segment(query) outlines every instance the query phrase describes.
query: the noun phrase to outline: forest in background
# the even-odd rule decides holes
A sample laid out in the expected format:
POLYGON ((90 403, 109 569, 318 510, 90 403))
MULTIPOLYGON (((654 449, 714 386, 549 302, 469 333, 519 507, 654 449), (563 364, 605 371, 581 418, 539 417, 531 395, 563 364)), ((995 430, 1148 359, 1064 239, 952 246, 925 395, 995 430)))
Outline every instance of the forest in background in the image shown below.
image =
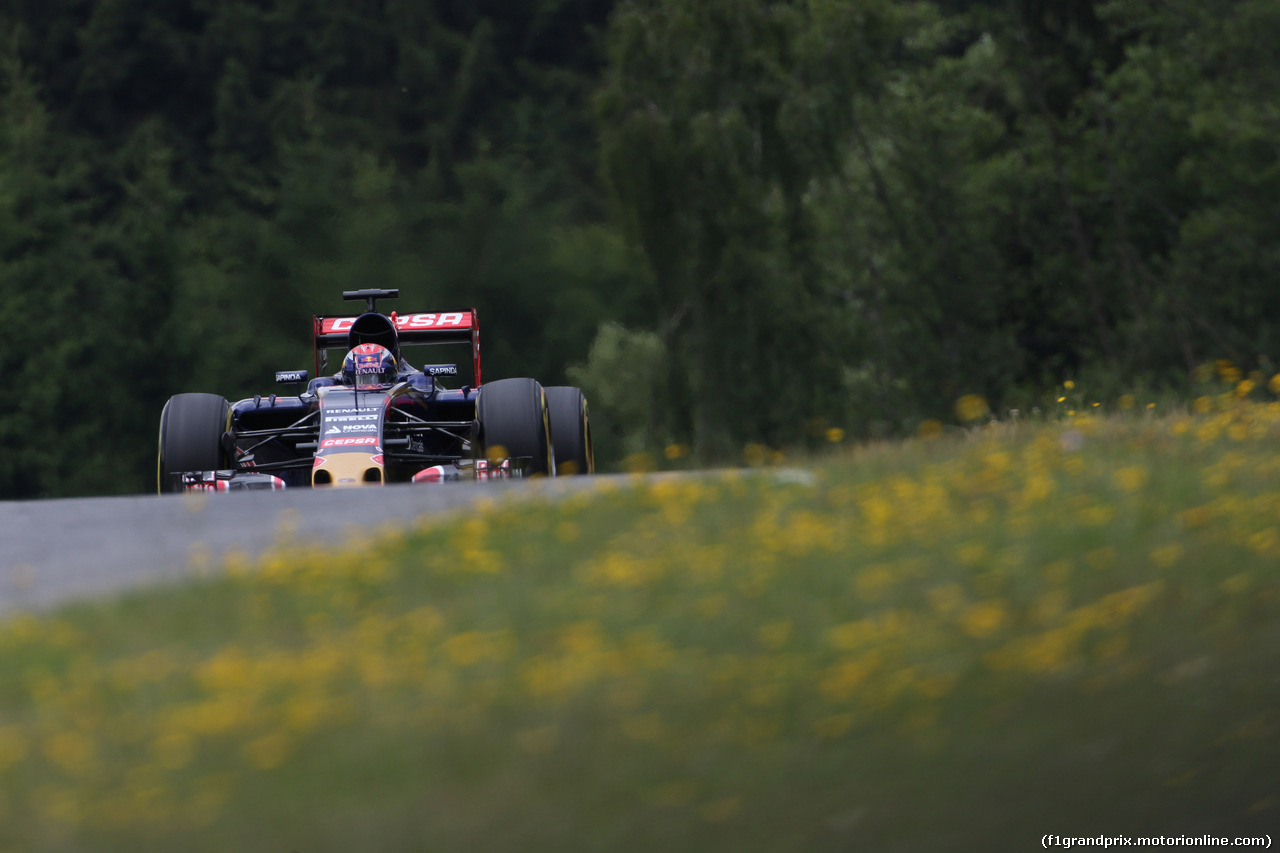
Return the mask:
POLYGON ((310 366, 310 314, 342 312, 341 289, 400 287, 400 309, 479 309, 488 378, 522 375, 585 387, 603 462, 681 442, 705 460, 736 459, 744 442, 796 446, 837 425, 853 438, 910 432, 926 419, 952 420, 957 397, 979 393, 997 409, 1027 403, 1067 377, 1087 382, 1100 397, 1140 388, 1183 388, 1196 365, 1220 357, 1269 378, 1280 352, 1280 120, 1280 2, 1272 0, 478 0, 6 0, 0 7, 0 498, 139 492, 152 489, 158 413, 170 394, 200 390, 235 398, 270 391, 273 371, 310 366))

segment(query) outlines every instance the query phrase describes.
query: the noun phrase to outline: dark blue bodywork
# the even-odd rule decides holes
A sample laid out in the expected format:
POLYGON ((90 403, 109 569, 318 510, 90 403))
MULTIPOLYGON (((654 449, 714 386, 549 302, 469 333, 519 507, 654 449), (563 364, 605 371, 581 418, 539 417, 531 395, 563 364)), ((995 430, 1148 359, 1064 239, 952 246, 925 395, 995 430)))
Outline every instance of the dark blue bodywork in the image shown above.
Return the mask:
MULTIPOLYGON (((379 421, 379 450, 385 454, 386 482, 407 481, 424 468, 440 464, 470 464, 478 392, 473 388, 445 389, 436 377, 412 370, 405 372, 390 392, 370 395, 387 413, 379 421)), ((321 439, 321 397, 327 388, 343 388, 333 377, 321 377, 311 380, 305 392, 296 396, 268 395, 239 400, 231 405, 227 452, 235 470, 274 474, 291 487, 310 487, 312 466, 321 439)))

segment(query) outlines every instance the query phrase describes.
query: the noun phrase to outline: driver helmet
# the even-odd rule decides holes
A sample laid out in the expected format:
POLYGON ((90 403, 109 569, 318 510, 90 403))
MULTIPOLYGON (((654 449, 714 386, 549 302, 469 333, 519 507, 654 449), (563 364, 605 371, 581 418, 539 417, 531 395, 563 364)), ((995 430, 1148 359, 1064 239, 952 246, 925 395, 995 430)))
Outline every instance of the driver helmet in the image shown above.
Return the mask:
POLYGON ((350 350, 343 361, 342 378, 345 384, 356 388, 375 387, 383 387, 393 384, 398 372, 398 366, 394 357, 387 348, 376 344, 361 344, 350 350))
POLYGON ((390 317, 374 312, 368 312, 356 318, 352 325, 348 335, 348 350, 354 349, 361 344, 377 344, 387 348, 396 359, 400 359, 400 352, 396 324, 390 317))

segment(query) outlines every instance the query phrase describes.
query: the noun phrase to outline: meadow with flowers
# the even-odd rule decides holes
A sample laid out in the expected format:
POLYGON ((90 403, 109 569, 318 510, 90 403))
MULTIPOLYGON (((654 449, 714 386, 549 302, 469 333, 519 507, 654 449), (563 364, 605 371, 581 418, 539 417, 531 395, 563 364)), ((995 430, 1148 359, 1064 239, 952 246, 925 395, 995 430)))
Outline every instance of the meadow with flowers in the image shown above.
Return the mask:
POLYGON ((1103 407, 1064 386, 1039 419, 991 418, 981 400, 962 401, 968 430, 926 424, 919 438, 784 462, 755 447, 755 467, 701 474, 643 475, 559 499, 518 489, 461 516, 349 538, 341 549, 313 548, 282 531, 280 547, 257 560, 241 559, 187 584, 0 622, 0 851, 697 850, 1028 850, 1044 835, 1273 832, 1279 824, 1280 690, 1280 404, 1261 399, 1265 383, 1235 378, 1185 411, 1159 411, 1134 398, 1103 407))

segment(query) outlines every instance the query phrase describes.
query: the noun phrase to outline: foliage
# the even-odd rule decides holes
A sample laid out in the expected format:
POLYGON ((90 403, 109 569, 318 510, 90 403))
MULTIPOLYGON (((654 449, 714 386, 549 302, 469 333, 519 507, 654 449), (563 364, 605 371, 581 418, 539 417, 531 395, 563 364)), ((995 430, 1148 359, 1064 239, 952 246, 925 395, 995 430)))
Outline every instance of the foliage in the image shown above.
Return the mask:
POLYGON ((725 430, 739 441, 769 439, 776 411, 833 417, 864 435, 948 414, 953 400, 975 390, 997 403, 1088 368, 1156 386, 1182 385, 1196 363, 1223 355, 1245 365, 1271 355, 1275 333, 1269 283, 1277 273, 1271 242, 1257 231, 1276 221, 1274 92, 1256 69, 1276 66, 1260 35, 1276 25, 1274 4, 1112 2, 919 4, 782 2, 700 4, 696 14, 671 1, 625 2, 611 29, 611 61, 597 108, 601 120, 605 173, 631 230, 646 248, 666 313, 686 348, 703 336, 733 365, 720 375, 691 353, 679 363, 714 392, 725 430), (809 407, 770 384, 767 400, 741 394, 747 376, 799 376, 809 407), (762 317, 776 328, 814 337, 809 350, 758 335, 762 317), (708 294, 716 310, 687 314, 676 295, 708 294))
POLYGON ((568 371, 569 380, 582 388, 594 407, 591 415, 594 441, 619 450, 626 455, 653 453, 657 448, 653 441, 663 438, 662 426, 657 420, 662 399, 667 396, 661 384, 669 371, 668 354, 660 338, 655 333, 631 331, 615 323, 602 324, 593 342, 585 364, 571 366, 568 371))

